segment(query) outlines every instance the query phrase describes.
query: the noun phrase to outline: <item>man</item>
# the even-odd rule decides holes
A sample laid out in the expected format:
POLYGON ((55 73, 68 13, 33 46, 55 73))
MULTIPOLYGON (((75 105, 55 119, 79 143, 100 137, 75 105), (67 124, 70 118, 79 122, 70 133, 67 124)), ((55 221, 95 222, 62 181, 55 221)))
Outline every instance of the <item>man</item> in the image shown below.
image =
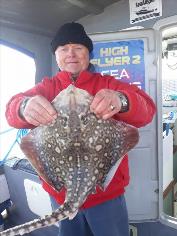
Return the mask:
MULTIPOLYGON (((50 103, 60 91, 72 84, 79 88, 84 89, 94 96, 93 102, 90 107, 91 111, 95 113, 98 118, 107 119, 111 117, 117 120, 121 120, 137 127, 141 127, 151 122, 155 111, 155 106, 152 100, 146 93, 135 86, 123 83, 110 76, 103 76, 98 73, 93 73, 89 71, 89 54, 93 49, 93 45, 91 40, 86 33, 82 25, 75 23, 67 23, 61 27, 52 41, 51 45, 53 54, 55 54, 57 63, 60 70, 57 75, 51 78, 46 78, 40 83, 33 88, 23 93, 15 95, 9 102, 7 106, 6 116, 10 125, 19 128, 31 128, 43 124, 48 124, 56 118, 56 111, 50 103)), ((103 192, 98 186, 96 193, 89 196, 73 220, 64 220, 60 223, 59 232, 59 236, 129 236, 127 210, 124 197, 125 186, 129 184, 128 161, 128 157, 126 155, 117 170, 107 189, 103 192)), ((55 191, 49 184, 43 182, 44 189, 52 195, 59 204, 63 204, 65 197, 64 189, 60 192, 55 191)))

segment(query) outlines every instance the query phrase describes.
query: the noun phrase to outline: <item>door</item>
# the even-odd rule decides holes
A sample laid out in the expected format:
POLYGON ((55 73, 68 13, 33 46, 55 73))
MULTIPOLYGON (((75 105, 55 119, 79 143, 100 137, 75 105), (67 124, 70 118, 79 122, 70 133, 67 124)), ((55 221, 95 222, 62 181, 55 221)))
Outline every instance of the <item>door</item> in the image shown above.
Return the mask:
MULTIPOLYGON (((146 91, 156 103, 157 66, 156 62, 156 53, 155 30, 138 30, 132 31, 126 31, 91 35, 91 37, 94 42, 94 49, 91 62, 94 65, 95 69, 103 74, 109 74, 114 76, 119 80, 129 83, 135 84, 142 89, 146 91)), ((129 154, 130 178, 130 183, 126 190, 126 197, 130 221, 141 221, 157 219, 159 214, 158 205, 159 194, 158 187, 158 169, 157 146, 157 135, 156 118, 148 125, 139 129, 140 135, 140 140, 138 144, 129 154)))

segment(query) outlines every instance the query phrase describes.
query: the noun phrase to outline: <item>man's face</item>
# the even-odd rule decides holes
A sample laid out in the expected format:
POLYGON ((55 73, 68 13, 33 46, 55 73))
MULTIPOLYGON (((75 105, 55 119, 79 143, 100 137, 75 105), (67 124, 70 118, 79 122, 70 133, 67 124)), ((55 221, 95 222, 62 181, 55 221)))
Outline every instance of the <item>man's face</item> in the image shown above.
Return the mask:
POLYGON ((89 64, 89 52, 87 48, 83 45, 79 44, 67 44, 63 46, 59 46, 55 52, 56 59, 58 66, 62 72, 63 71, 71 72, 72 74, 77 76, 80 72, 87 69, 89 64))

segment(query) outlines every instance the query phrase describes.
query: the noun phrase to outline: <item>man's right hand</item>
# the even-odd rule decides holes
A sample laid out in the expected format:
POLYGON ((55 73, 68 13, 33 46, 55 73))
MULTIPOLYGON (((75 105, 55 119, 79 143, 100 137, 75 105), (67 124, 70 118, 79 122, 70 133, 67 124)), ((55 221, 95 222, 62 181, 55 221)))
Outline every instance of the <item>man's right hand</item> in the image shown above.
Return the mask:
POLYGON ((35 126, 51 124, 50 123, 57 118, 57 112, 50 102, 44 97, 40 95, 37 95, 33 97, 29 97, 29 99, 28 99, 24 109, 23 108, 22 112, 20 108, 20 115, 29 123, 35 126))

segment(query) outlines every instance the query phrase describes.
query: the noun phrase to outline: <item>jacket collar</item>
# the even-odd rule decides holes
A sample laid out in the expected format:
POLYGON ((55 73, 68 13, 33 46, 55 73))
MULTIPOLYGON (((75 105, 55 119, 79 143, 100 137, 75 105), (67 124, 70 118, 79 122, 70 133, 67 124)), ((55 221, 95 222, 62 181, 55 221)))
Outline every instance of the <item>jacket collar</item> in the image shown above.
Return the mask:
POLYGON ((65 87, 66 87, 70 84, 72 83, 76 85, 79 85, 87 82, 93 75, 93 73, 88 71, 82 71, 74 82, 72 79, 72 76, 70 72, 63 71, 59 71, 61 72, 58 72, 56 76, 57 76, 57 77, 61 82, 61 84, 65 87))

